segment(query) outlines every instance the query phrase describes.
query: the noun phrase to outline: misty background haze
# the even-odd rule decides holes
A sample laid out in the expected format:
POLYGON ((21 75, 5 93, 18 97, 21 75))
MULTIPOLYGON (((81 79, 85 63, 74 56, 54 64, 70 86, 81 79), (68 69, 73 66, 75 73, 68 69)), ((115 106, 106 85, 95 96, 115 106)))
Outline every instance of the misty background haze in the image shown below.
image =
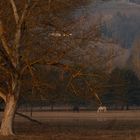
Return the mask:
POLYGON ((101 43, 92 44, 92 41, 89 41, 86 46, 82 47, 80 47, 81 52, 83 52, 81 58, 78 59, 82 59, 88 64, 90 59, 90 65, 93 61, 93 66, 94 64, 94 60, 92 53, 92 49, 94 48, 98 49, 97 53, 101 53, 102 57, 108 55, 112 53, 118 53, 117 57, 116 57, 107 64, 112 66, 111 67, 111 71, 112 70, 118 67, 120 68, 124 68, 126 67, 131 69, 136 73, 139 78, 140 76, 140 67, 139 63, 140 57, 139 47, 140 43, 139 41, 140 37, 140 1, 138 0, 105 0, 105 2, 103 1, 97 1, 95 5, 95 3, 91 1, 90 4, 86 5, 87 6, 82 6, 78 9, 75 9, 71 16, 74 20, 77 20, 82 17, 83 19, 78 23, 78 27, 76 27, 76 33, 74 32, 73 34, 83 34, 87 33, 92 30, 92 27, 97 24, 95 23, 100 23, 99 27, 101 32, 101 36, 106 40, 109 40, 108 43, 101 43), (82 56, 84 56, 84 59, 83 58, 82 56))

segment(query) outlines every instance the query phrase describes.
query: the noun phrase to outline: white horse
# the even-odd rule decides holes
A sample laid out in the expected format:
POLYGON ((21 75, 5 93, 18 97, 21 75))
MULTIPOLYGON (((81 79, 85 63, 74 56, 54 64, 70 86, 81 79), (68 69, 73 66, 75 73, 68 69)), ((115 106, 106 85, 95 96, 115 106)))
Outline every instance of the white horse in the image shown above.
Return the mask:
POLYGON ((101 113, 104 112, 102 113, 107 112, 107 107, 105 106, 99 106, 97 110, 97 121, 106 121, 106 117, 101 113))
POLYGON ((97 110, 97 113, 102 112, 107 112, 107 107, 105 106, 99 106, 97 110))

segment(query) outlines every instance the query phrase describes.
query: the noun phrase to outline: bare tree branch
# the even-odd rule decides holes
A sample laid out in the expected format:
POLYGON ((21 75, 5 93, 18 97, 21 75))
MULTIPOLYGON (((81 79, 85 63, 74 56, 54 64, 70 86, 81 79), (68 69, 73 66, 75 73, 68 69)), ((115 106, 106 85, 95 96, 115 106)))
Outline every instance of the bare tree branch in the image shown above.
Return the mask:
POLYGON ((18 112, 16 112, 16 115, 18 115, 29 120, 30 121, 38 124, 42 124, 42 123, 34 119, 33 119, 26 115, 18 112))
POLYGON ((22 25, 25 20, 26 17, 29 9, 30 2, 26 2, 22 13, 21 17, 18 16, 17 10, 13 0, 12 0, 13 4, 13 9, 16 21, 18 20, 16 29, 15 38, 14 45, 13 46, 14 50, 14 54, 16 63, 16 67, 19 63, 19 52, 21 37, 22 36, 21 31, 22 25), (15 11, 14 9, 15 7, 15 11))
POLYGON ((1 88, 0 89, 0 96, 6 103, 6 96, 1 88))
POLYGON ((14 14, 15 19, 16 23, 17 25, 19 21, 19 15, 18 14, 16 5, 14 0, 10 0, 10 4, 11 3, 14 14))
POLYGON ((29 3, 26 3, 23 10, 21 17, 19 18, 19 22, 18 22, 16 30, 15 37, 14 47, 16 52, 15 52, 17 56, 17 60, 19 56, 17 55, 19 54, 18 51, 20 50, 18 50, 20 46, 21 34, 21 28, 26 16, 27 16, 27 14, 29 7, 29 3))
POLYGON ((16 64, 15 65, 15 61, 13 57, 12 56, 12 51, 9 47, 6 39, 4 35, 4 30, 1 20, 0 23, 0 38, 2 43, 2 47, 6 56, 7 56, 9 63, 11 63, 11 64, 14 68, 16 64))
POLYGON ((77 94, 78 96, 78 92, 72 82, 70 85, 76 96, 77 94))
POLYGON ((97 99, 99 102, 101 106, 102 104, 102 102, 98 95, 93 89, 88 81, 85 80, 85 82, 89 88, 90 90, 94 95, 97 99))

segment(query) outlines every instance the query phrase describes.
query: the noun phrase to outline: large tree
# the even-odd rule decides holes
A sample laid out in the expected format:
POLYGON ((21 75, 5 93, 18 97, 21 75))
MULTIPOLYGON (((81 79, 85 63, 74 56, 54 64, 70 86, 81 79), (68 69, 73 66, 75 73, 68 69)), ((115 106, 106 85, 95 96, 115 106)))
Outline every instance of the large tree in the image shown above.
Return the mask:
MULTIPOLYGON (((67 66, 60 62, 66 52, 70 50, 68 46, 74 46, 75 44, 74 42, 70 42, 69 39, 71 35, 62 22, 63 18, 59 18, 59 14, 57 17, 57 10, 63 10, 68 8, 71 9, 72 5, 77 6, 78 0, 76 3, 68 0, 65 3, 67 8, 64 7, 64 2, 60 1, 42 1, 42 2, 34 0, 24 0, 20 1, 14 0, 9 0, 5 1, 1 1, 0 4, 1 8, 0 15, 0 38, 1 42, 0 47, 0 72, 1 76, 0 87, 0 97, 4 100, 5 104, 4 114, 2 119, 1 128, 1 135, 14 135, 13 128, 13 122, 18 102, 23 86, 24 80, 31 81, 31 86, 38 86, 39 83, 36 74, 34 74, 34 68, 40 75, 42 67, 38 68, 32 66, 39 63, 42 65, 50 65, 60 67, 65 70, 69 69, 67 66), (34 11, 34 16, 30 16, 33 14, 32 8, 33 10, 35 6, 37 11, 34 11), (40 6, 48 4, 47 6, 40 9, 40 6), (42 33, 42 29, 45 30, 47 27, 47 30, 42 33), (28 77, 30 73, 32 80, 28 77), (46 16, 42 17, 43 13, 44 12, 46 16), (46 25, 45 29, 42 26, 46 25), (64 41, 63 37, 67 38, 64 41), (28 30, 26 29, 28 25, 28 30), (47 42, 47 47, 45 46, 47 42), (57 7, 58 2, 59 6, 57 7), (7 9, 7 11, 4 10, 7 9)), ((66 25, 69 27, 71 25, 66 25)), ((44 84, 48 86, 50 85, 44 84)))
POLYGON ((21 83, 22 76, 24 69, 25 69, 29 66, 25 65, 23 66, 22 58, 21 54, 21 50, 22 30, 27 17, 29 13, 31 1, 25 2, 23 9, 19 9, 22 10, 19 15, 19 10, 14 0, 9 0, 9 2, 11 5, 13 15, 15 20, 15 24, 11 22, 12 26, 10 25, 8 25, 12 28, 12 32, 10 28, 8 33, 8 29, 5 29, 4 23, 3 19, 7 17, 0 18, 0 27, 1 51, 1 74, 3 75, 4 79, 1 80, 1 86, 0 95, 3 99, 5 102, 5 106, 4 113, 1 125, 1 134, 4 135, 12 135, 13 133, 13 121, 16 110, 17 103, 20 95, 21 83), (13 40, 8 41, 8 40, 12 35, 13 40), (11 31, 12 33, 9 32, 11 31))

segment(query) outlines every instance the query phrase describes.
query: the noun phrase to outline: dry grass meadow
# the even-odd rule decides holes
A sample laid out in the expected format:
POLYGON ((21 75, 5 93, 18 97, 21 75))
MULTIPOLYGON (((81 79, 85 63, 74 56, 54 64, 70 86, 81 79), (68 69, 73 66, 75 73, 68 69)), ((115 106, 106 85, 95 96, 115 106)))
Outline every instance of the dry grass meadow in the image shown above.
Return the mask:
MULTIPOLYGON (((97 114, 96 112, 78 112, 80 113, 74 112, 34 112, 32 118, 39 120, 43 124, 36 124, 18 116, 17 117, 16 115, 14 128, 16 133, 16 136, 12 137, 0 137, 0 140, 140 140, 140 111, 109 111, 109 112, 97 114)), ((27 112, 23 112, 27 115, 29 115, 29 113, 27 112)))

